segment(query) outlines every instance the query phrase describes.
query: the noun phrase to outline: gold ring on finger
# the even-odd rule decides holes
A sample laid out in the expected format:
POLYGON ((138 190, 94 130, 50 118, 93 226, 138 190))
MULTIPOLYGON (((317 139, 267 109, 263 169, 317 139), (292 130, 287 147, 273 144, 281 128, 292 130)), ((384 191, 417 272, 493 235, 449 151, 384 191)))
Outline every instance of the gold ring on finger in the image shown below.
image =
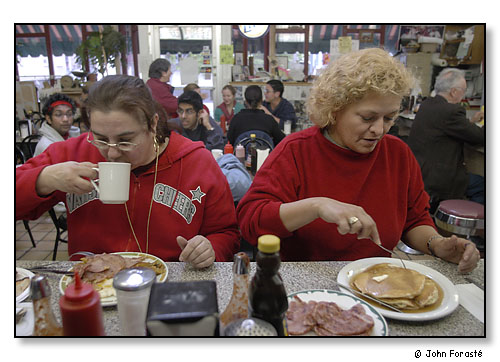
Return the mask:
POLYGON ((351 226, 360 220, 355 216, 353 216, 348 219, 348 224, 351 226))

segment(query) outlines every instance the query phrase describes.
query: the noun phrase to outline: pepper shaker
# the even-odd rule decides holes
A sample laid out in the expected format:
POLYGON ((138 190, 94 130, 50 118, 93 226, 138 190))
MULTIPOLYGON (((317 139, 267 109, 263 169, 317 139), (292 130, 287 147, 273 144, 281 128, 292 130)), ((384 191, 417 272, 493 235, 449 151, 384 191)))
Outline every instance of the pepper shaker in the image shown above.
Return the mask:
POLYGON ((247 318, 248 316, 248 297, 249 281, 250 261, 248 255, 242 251, 234 255, 233 268, 233 290, 231 298, 225 310, 220 316, 220 334, 224 335, 224 329, 231 323, 237 320, 247 318))
POLYGON ((63 336, 63 330, 56 318, 51 307, 50 301, 51 289, 45 276, 39 275, 35 275, 31 280, 30 288, 31 292, 31 297, 33 302, 34 316, 34 336, 63 336))

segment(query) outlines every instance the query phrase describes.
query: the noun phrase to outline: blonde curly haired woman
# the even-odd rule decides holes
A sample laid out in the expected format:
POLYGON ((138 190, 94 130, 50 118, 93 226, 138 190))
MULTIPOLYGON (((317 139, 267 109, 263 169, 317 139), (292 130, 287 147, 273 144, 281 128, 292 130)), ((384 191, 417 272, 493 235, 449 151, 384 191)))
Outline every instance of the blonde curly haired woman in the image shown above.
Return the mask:
POLYGON ((467 272, 475 268, 480 255, 473 243, 455 236, 444 238, 437 233, 428 211, 429 197, 425 192, 419 166, 407 144, 387 133, 398 115, 403 96, 408 94, 413 84, 413 78, 403 65, 381 49, 367 49, 346 54, 328 66, 313 84, 306 108, 315 126, 288 136, 275 148, 257 174, 250 189, 238 205, 237 213, 242 236, 255 245, 259 235, 271 233, 282 238, 281 257, 285 261, 322 260, 354 260, 369 257, 391 256, 374 243, 393 249, 400 239, 413 248, 456 263, 460 272, 467 272))

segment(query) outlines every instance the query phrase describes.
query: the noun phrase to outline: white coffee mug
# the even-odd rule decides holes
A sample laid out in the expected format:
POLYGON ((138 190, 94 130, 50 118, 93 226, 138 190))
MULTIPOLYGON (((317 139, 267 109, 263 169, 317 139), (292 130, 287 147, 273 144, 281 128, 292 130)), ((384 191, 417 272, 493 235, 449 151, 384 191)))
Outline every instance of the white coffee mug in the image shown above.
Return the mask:
POLYGON ((99 198, 103 204, 123 204, 128 201, 129 197, 130 171, 131 167, 130 163, 110 162, 98 162, 98 168, 92 168, 97 171, 99 175, 99 178, 95 180, 90 180, 95 189, 99 194, 99 198))
POLYGON ((219 149, 212 149, 212 151, 211 151, 213 156, 216 160, 223 155, 223 150, 219 149))
POLYGON ((287 135, 291 134, 291 130, 292 122, 290 120, 286 120, 284 123, 284 133, 287 135))

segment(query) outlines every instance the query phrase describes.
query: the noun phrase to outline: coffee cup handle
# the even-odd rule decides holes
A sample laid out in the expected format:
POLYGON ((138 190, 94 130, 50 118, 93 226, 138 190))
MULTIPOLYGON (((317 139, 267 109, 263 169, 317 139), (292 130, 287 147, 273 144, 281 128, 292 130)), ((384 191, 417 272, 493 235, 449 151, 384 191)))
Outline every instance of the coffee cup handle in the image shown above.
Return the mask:
MULTIPOLYGON (((100 179, 96 179, 94 180, 90 179, 90 181, 94 188, 99 194, 100 192, 99 187, 98 187, 96 182, 100 181, 98 180, 100 179)), ((99 169, 97 168, 91 168, 94 170, 98 172, 99 172, 99 169)))

